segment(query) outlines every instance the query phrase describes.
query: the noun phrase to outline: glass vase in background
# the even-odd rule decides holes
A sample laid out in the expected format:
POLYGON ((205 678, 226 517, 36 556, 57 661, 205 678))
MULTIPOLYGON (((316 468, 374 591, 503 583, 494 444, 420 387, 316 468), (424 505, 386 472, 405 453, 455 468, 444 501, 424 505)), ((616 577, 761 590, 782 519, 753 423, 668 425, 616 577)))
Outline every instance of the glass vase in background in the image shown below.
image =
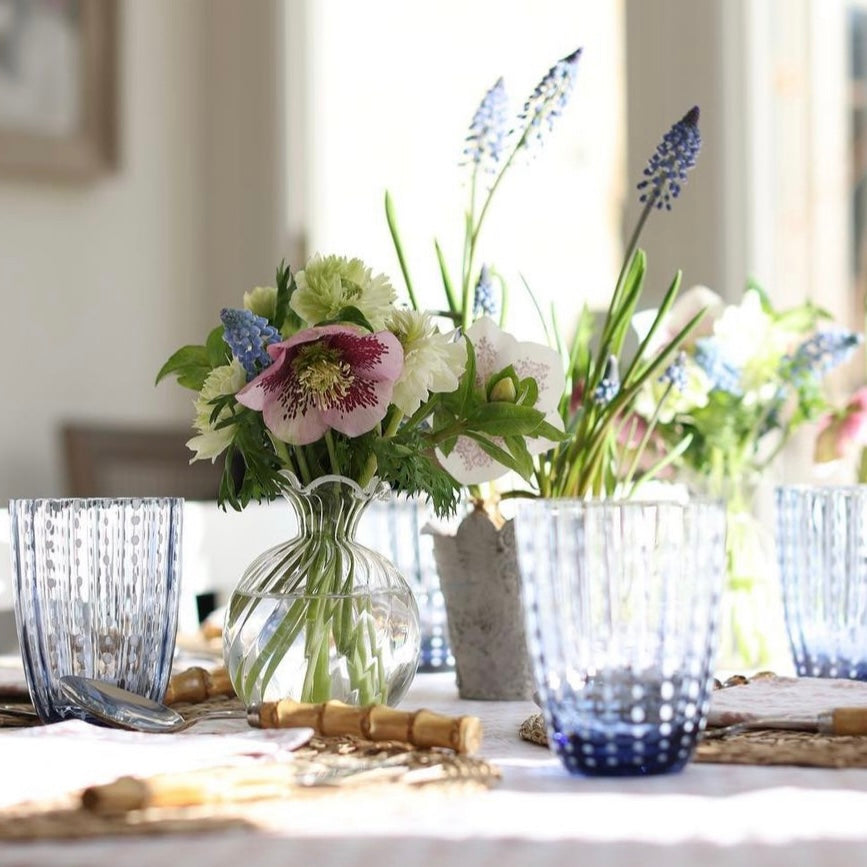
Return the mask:
POLYGON ((438 525, 432 507, 418 500, 401 495, 384 500, 375 500, 363 511, 357 536, 360 541, 386 554, 411 586, 419 612, 421 646, 418 672, 452 671, 455 665, 450 645, 445 603, 434 556, 433 527, 438 525))
POLYGON ((121 499, 19 499, 10 501, 11 537, 15 615, 25 675, 33 703, 43 723, 88 716, 81 709, 71 705, 58 686, 60 676, 77 675, 104 680, 155 700, 162 700, 170 676, 177 627, 183 500, 175 498, 121 499))
POLYGON ((867 679, 867 485, 845 487, 780 486, 775 490, 779 568, 782 582, 785 619, 796 670, 798 676, 867 679))
POLYGON ((378 703, 396 705, 404 695, 416 673, 420 649, 419 619, 416 603, 408 584, 389 559, 355 541, 360 517, 370 503, 390 496, 387 486, 375 479, 363 489, 354 481, 340 476, 323 476, 304 486, 289 473, 285 494, 297 514, 297 535, 287 542, 269 549, 252 562, 228 601, 224 634, 224 658, 236 693, 247 705, 288 698, 310 703, 336 699, 355 705, 378 703))
POLYGON ((537 691, 546 722, 550 747, 570 773, 598 776, 631 776, 679 771, 688 761, 706 718, 712 686, 712 665, 717 644, 718 604, 725 571, 725 507, 721 501, 664 502, 539 500, 519 504, 515 525, 528 639, 537 691))
POLYGON ((743 472, 733 467, 729 466, 724 479, 710 479, 698 486, 702 494, 725 501, 727 516, 726 558, 726 578, 721 600, 720 644, 717 661, 718 674, 724 678, 732 674, 750 675, 762 670, 785 668, 787 656, 780 587, 776 567, 773 531, 762 518, 770 490, 759 474, 743 472))
POLYGON ((721 603, 722 615, 718 665, 721 671, 748 674, 767 667, 772 659, 770 635, 773 629, 769 619, 779 612, 779 602, 774 579, 773 536, 756 515, 757 482, 733 479, 719 493, 724 495, 727 511, 726 580, 721 603))

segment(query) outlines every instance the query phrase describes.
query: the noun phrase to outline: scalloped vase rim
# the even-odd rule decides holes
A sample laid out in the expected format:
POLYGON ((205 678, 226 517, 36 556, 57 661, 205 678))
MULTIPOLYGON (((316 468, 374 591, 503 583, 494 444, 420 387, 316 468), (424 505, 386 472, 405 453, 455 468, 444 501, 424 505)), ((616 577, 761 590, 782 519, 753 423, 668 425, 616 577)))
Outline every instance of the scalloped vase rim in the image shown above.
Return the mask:
POLYGON ((358 482, 348 477, 338 474, 329 474, 317 477, 304 486, 301 481, 291 470, 285 470, 280 473, 289 481, 292 488, 296 493, 303 495, 310 494, 318 488, 328 483, 341 483, 352 489, 361 499, 372 500, 376 499, 385 500, 393 494, 387 484, 374 475, 363 489, 358 482))

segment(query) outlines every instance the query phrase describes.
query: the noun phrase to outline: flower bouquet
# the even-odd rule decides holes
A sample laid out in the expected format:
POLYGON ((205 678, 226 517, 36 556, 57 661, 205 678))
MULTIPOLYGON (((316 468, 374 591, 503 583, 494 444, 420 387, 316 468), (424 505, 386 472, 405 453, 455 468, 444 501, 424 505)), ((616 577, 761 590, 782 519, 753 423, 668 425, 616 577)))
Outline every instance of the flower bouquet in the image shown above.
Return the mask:
POLYGON ((356 259, 316 255, 296 274, 281 264, 274 288, 257 288, 245 294, 242 308, 222 310, 220 323, 202 345, 185 346, 171 356, 156 378, 174 375, 180 384, 195 391, 195 435, 188 444, 197 459, 224 460, 219 501, 240 510, 253 499, 267 501, 286 494, 298 512, 299 536, 256 559, 229 602, 224 639, 226 661, 236 693, 247 703, 288 696, 310 702, 336 698, 355 703, 397 703, 414 675, 418 654, 418 618, 409 588, 388 562, 354 541, 355 526, 366 503, 391 491, 426 497, 441 516, 454 510, 464 478, 443 468, 441 462, 463 437, 514 467, 530 470, 529 444, 538 439, 554 443, 563 435, 538 406, 546 367, 529 363, 535 350, 506 336, 491 322, 485 341, 438 330, 430 313, 399 307, 391 283, 356 259), (491 366, 487 347, 490 342, 509 348, 491 366))
MULTIPOLYGON (((770 655, 766 622, 770 542, 752 513, 756 487, 796 430, 829 409, 822 385, 826 375, 847 358, 861 341, 860 335, 830 326, 828 314, 809 302, 784 310, 776 310, 761 287, 751 283, 739 304, 726 305, 718 295, 701 286, 686 292, 662 322, 661 335, 673 332, 700 307, 708 311, 700 326, 683 345, 679 358, 680 389, 671 390, 669 382, 648 382, 636 406, 639 424, 645 431, 650 453, 679 449, 673 465, 679 479, 700 492, 725 499, 728 505, 728 585, 731 629, 724 633, 723 661, 731 666, 766 665, 770 655)), ((639 332, 647 326, 643 319, 659 317, 652 311, 634 318, 639 332)))

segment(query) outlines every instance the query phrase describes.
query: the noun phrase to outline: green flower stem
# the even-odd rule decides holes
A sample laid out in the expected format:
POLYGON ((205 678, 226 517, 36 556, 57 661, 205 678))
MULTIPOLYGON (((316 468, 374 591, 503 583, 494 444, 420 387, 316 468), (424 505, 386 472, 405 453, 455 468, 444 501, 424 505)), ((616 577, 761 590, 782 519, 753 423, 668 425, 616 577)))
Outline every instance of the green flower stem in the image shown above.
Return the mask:
POLYGON ((303 446, 301 447, 296 447, 294 451, 298 464, 299 469, 301 473, 301 481, 305 484, 309 484, 312 480, 312 478, 305 454, 304 454, 303 446))
POLYGON ((366 460, 358 481, 359 486, 363 488, 367 486, 376 473, 378 465, 376 456, 371 451, 366 460))
POLYGON ((632 480, 637 469, 643 453, 649 442, 659 420, 662 409, 671 392, 674 387, 673 383, 669 382, 659 401, 657 401, 653 414, 647 423, 645 431, 639 444, 634 453, 624 480, 624 483, 627 488, 632 484, 632 480))
POLYGON ((383 434, 383 439, 390 439, 396 434, 404 417, 402 412, 395 407, 389 411, 392 414, 387 419, 385 430, 383 434))
POLYGON ((643 208, 626 248, 621 268, 617 280, 610 307, 613 309, 619 304, 625 281, 632 259, 637 250, 638 242, 645 223, 653 209, 655 202, 655 198, 650 198, 643 208))
POLYGON ((330 429, 325 432, 325 440, 329 458, 332 473, 339 476, 341 473, 339 462, 336 452, 333 436, 330 429))

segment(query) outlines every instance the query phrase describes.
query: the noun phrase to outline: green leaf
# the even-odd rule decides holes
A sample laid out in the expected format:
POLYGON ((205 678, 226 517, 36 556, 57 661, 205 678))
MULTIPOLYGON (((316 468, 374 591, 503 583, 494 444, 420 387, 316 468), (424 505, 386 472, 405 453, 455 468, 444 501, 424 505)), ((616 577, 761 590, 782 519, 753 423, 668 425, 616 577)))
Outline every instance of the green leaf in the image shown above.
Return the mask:
POLYGON ((387 223, 398 260, 413 310, 418 310, 419 308, 410 277, 399 233, 392 198, 387 190, 385 196, 385 210, 387 223))
MULTIPOLYGON (((683 273, 678 269, 671 283, 652 323, 650 328, 641 343, 627 371, 622 374, 622 382, 624 386, 628 385, 635 370, 643 359, 647 349, 657 331, 665 319, 675 300, 680 288, 683 273)), ((702 319, 705 311, 701 310, 702 319)))
POLYGON ((231 349, 223 338, 225 329, 222 325, 213 329, 208 336, 206 342, 206 346, 209 364, 213 368, 219 367, 228 363, 231 359, 231 349))
POLYGON ((360 310, 354 306, 348 306, 340 309, 336 315, 330 319, 319 322, 316 326, 324 326, 336 324, 352 324, 357 325, 373 333, 374 329, 360 310))
POLYGON ((164 378, 171 374, 175 375, 179 384, 184 387, 197 391, 201 389, 205 379, 212 369, 209 360, 209 356, 207 348, 201 345, 188 345, 179 349, 167 360, 158 373, 155 381, 156 385, 164 378))
POLYGON ((483 451, 495 461, 512 470, 520 474, 521 470, 520 463, 508 452, 501 448, 485 437, 477 433, 469 432, 466 435, 478 444, 483 451))
POLYGON ((535 407, 538 400, 538 385, 535 379, 531 376, 519 381, 517 398, 516 399, 516 404, 524 406, 535 407))
POLYGON ((459 311, 453 285, 442 250, 437 240, 435 238, 434 245, 447 302, 450 312, 455 313, 459 313, 459 311))
POLYGON ((467 416, 478 399, 475 394, 476 376, 476 359, 474 347, 469 339, 465 339, 464 344, 467 350, 467 363, 458 387, 454 392, 442 396, 441 403, 453 412, 455 416, 463 418, 467 416))
POLYGON ((544 413, 531 407, 519 406, 509 403, 496 402, 484 404, 478 407, 468 419, 469 429, 493 436, 532 435, 544 419, 544 413))
POLYGON ((445 440, 441 443, 438 447, 447 458, 450 455, 456 445, 458 438, 455 436, 445 440))
POLYGON ((556 442, 562 442, 567 440, 571 437, 568 433, 543 420, 534 431, 532 436, 542 438, 556 442))
POLYGON ((290 311, 289 304, 292 290, 294 287, 294 278, 284 260, 282 260, 276 271, 276 285, 277 291, 274 318, 271 324, 279 330, 281 330, 290 311))
POLYGON ((544 331, 546 340, 549 346, 552 345, 552 340, 546 319, 538 300, 525 277, 521 274, 519 275, 525 290, 534 306, 544 331))
POLYGON ((635 256, 625 279, 622 303, 613 312, 609 342, 609 353, 619 357, 639 299, 643 288, 643 283, 646 270, 646 257, 640 249, 635 256))
POLYGON ((525 439, 520 436, 506 436, 504 441, 510 453, 515 460, 519 468, 520 475, 526 479, 531 478, 533 471, 533 459, 527 447, 525 439))

